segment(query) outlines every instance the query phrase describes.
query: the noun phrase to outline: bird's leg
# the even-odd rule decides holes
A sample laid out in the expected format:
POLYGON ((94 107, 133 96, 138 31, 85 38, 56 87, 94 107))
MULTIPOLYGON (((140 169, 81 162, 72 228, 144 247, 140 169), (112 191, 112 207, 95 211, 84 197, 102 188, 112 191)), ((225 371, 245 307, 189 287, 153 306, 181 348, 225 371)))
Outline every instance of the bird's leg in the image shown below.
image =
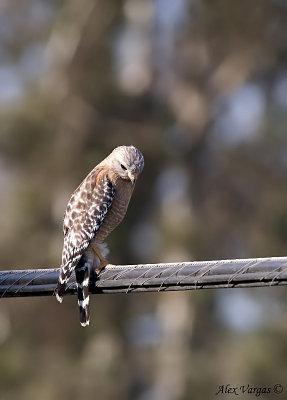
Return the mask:
POLYGON ((95 272, 98 276, 102 269, 106 267, 106 265, 109 265, 108 261, 105 259, 98 248, 99 247, 93 246, 92 248, 94 252, 99 259, 100 263, 98 267, 96 268, 95 272))

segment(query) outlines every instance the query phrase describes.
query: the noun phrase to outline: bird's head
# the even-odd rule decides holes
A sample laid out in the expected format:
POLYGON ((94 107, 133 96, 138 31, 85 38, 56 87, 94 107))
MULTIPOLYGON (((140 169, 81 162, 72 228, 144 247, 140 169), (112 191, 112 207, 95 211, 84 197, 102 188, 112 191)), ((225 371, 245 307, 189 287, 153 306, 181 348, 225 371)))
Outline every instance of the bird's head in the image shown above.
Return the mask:
POLYGON ((122 179, 129 180, 134 184, 139 174, 141 173, 144 166, 144 158, 142 154, 138 149, 133 146, 119 146, 113 150, 109 157, 110 164, 113 171, 119 175, 122 179))

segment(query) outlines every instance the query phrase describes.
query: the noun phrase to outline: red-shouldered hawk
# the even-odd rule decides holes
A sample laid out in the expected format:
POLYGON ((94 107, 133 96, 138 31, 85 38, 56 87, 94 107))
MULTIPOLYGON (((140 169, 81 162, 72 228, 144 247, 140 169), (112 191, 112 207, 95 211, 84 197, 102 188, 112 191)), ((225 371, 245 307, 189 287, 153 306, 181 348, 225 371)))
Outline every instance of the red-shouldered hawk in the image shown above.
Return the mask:
POLYGON ((108 263, 105 259, 107 249, 104 241, 111 232, 122 220, 126 213, 136 180, 144 166, 144 158, 140 151, 133 146, 121 146, 114 149, 112 153, 92 170, 72 195, 65 212, 63 228, 64 234, 64 241, 61 268, 56 293, 57 300, 61 303, 71 272, 75 270, 77 286, 78 302, 80 313, 80 321, 82 326, 89 326, 89 274, 93 269, 98 274, 108 263))

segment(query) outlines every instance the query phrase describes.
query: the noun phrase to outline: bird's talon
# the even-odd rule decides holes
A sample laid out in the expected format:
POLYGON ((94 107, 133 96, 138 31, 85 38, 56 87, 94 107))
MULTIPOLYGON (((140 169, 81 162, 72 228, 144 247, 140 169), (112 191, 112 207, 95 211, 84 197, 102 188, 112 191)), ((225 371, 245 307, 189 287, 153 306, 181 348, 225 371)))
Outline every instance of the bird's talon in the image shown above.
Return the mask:
POLYGON ((95 271, 96 275, 99 275, 102 270, 108 265, 111 265, 107 263, 109 262, 101 262, 98 267, 97 267, 95 271))

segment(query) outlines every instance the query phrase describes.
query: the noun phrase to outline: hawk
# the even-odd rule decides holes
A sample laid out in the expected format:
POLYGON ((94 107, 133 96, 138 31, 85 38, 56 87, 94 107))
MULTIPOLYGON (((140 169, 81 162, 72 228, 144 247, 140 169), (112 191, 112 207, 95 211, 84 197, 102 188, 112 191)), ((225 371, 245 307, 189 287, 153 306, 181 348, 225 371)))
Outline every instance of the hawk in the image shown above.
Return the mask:
POLYGON ((132 195, 137 177, 141 173, 144 166, 144 159, 142 153, 133 146, 119 146, 91 171, 72 195, 67 206, 63 222, 64 242, 62 256, 62 261, 58 283, 55 293, 57 299, 61 304, 71 273, 75 270, 80 318, 80 322, 83 327, 89 325, 89 281, 90 273, 94 271, 97 275, 108 263, 105 258, 107 254, 107 248, 104 241, 108 236, 124 218, 132 195))

